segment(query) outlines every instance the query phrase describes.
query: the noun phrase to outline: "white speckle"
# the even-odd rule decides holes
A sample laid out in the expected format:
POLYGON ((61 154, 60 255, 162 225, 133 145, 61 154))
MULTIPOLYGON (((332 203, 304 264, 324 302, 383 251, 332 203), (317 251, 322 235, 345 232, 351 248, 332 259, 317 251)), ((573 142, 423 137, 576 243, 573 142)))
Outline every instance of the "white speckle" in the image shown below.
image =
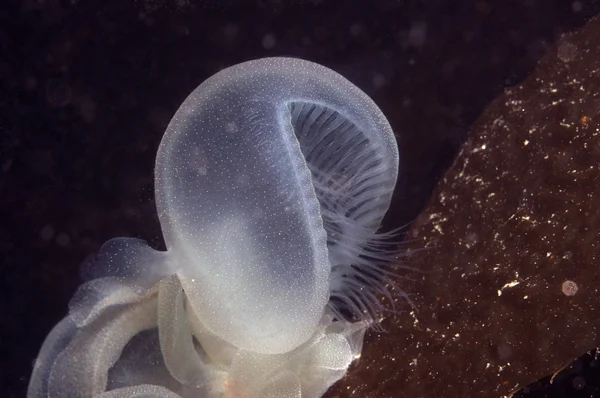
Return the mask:
POLYGON ((502 295, 502 291, 507 288, 511 288, 520 284, 520 282, 515 280, 514 280, 502 286, 497 292, 498 296, 500 296, 502 295))
POLYGON ((230 122, 226 124, 225 128, 227 133, 235 133, 239 132, 239 130, 238 125, 234 122, 230 122))
POLYGON ((208 171, 208 167, 207 158, 203 151, 200 147, 194 147, 189 151, 188 156, 188 162, 189 160, 188 168, 203 176, 207 175, 208 171))
POLYGON ((573 12, 577 13, 583 10, 583 5, 581 1, 574 1, 571 6, 573 12))

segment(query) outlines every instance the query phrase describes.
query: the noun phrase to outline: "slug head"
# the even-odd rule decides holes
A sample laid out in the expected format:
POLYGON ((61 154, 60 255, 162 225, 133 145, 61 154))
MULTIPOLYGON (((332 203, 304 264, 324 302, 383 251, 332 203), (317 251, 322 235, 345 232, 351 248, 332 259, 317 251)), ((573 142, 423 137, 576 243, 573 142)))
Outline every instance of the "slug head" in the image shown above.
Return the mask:
POLYGON ((375 196, 363 195, 353 202, 347 202, 342 219, 349 218, 367 232, 375 231, 388 206, 396 179, 398 155, 394 138, 386 119, 370 98, 339 74, 312 62, 288 58, 268 58, 240 64, 223 70, 202 83, 182 104, 169 125, 159 148, 156 166, 156 202, 166 243, 191 305, 207 328, 225 340, 243 349, 271 354, 289 351, 307 340, 318 325, 330 297, 331 257, 327 244, 335 232, 325 231, 323 214, 340 205, 328 199, 322 188, 335 186, 339 178, 346 179, 345 196, 363 192, 374 185, 378 188, 375 196), (379 176, 372 185, 363 179, 344 177, 361 172, 379 176))

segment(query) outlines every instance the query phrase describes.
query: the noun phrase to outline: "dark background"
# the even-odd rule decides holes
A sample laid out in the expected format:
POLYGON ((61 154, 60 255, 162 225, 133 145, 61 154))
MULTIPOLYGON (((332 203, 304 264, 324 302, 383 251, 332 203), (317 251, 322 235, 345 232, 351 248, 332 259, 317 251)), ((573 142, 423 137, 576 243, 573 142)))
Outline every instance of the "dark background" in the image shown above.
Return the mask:
MULTIPOLYGON (((163 245, 153 200, 153 166, 156 150, 168 121, 184 99, 199 83, 223 67, 258 57, 285 55, 310 59, 336 70, 363 89, 383 109, 399 139, 402 166, 400 183, 386 226, 403 226, 415 218, 465 139, 469 128, 486 105, 506 88, 519 82, 533 70, 537 61, 562 34, 581 26, 600 10, 600 1, 520 0, 469 1, 445 0, 315 0, 311 1, 267 0, 180 1, 170 0, 3 0, 0 5, 0 281, 0 396, 23 397, 36 353, 50 328, 66 314, 68 301, 80 282, 79 265, 105 241, 115 236, 135 236, 148 240, 155 248, 163 245)), ((597 378, 594 358, 586 355, 559 376, 552 387, 541 381, 530 387, 523 396, 574 396, 578 382, 597 378)))

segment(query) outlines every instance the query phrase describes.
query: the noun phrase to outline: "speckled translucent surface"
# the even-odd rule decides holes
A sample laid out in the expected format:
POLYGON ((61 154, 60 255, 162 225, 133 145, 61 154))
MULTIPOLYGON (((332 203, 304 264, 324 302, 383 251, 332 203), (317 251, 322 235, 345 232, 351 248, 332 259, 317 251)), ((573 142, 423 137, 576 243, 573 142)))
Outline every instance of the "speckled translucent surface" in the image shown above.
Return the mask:
POLYGON ((185 100, 169 124, 158 151, 155 174, 157 208, 168 251, 159 253, 138 239, 116 238, 106 243, 86 273, 95 277, 80 288, 70 303, 70 314, 50 335, 40 352, 29 389, 29 397, 90 397, 163 396, 164 389, 183 397, 320 397, 344 372, 361 351, 363 333, 372 321, 369 312, 379 307, 369 288, 382 288, 387 274, 378 271, 384 255, 372 255, 378 225, 388 207, 397 176, 398 154, 393 134, 384 116, 365 94, 337 73, 311 62, 287 58, 270 58, 241 64, 221 71, 203 83, 185 100), (363 267, 369 271, 360 283, 350 281, 363 267), (354 314, 354 322, 340 315, 345 311, 354 314), (329 302, 333 295, 340 303, 329 302))
MULTIPOLYGON (((173 250, 186 292, 192 299, 196 310, 203 313, 204 324, 226 340, 240 347, 266 353, 280 353, 294 348, 309 337, 322 316, 322 309, 328 299, 329 266, 323 224, 310 173, 291 125, 289 104, 300 101, 328 104, 362 125, 366 131, 386 131, 387 122, 369 98, 337 73, 313 63, 295 59, 273 58, 238 65, 222 71, 201 85, 186 99, 169 125, 158 152, 156 174, 157 206, 168 248, 173 250), (376 117, 364 118, 371 113, 376 117)), ((383 135, 389 145, 395 147, 394 136, 383 135)))

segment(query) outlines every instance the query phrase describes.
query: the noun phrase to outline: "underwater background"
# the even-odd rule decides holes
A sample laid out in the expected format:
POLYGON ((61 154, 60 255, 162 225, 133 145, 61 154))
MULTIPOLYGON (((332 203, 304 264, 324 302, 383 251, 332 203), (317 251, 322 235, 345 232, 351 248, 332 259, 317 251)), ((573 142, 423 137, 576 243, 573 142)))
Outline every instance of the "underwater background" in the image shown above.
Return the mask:
MULTIPOLYGON (((472 307, 457 307, 446 313, 422 305, 421 314, 435 313, 442 324, 464 319, 457 333, 474 341, 483 334, 488 344, 494 341, 493 329, 512 342, 495 346, 456 344, 425 345, 410 332, 411 316, 383 325, 387 332, 367 335, 363 357, 327 396, 390 397, 418 397, 501 396, 524 387, 515 397, 600 397, 600 364, 591 350, 600 340, 596 261, 600 170, 593 167, 600 158, 600 144, 596 143, 600 106, 596 58, 600 59, 600 24, 593 18, 600 10, 600 1, 523 0, 519 1, 383 0, 237 0, 4 0, 0 7, 0 267, 2 271, 0 310, 0 397, 23 397, 35 358, 46 333, 67 312, 69 300, 81 282, 80 265, 112 236, 140 237, 156 248, 163 248, 153 197, 153 166, 157 147, 169 120, 184 98, 202 81, 224 67, 255 58, 283 55, 316 61, 342 74, 373 98, 390 121, 399 142, 401 161, 400 180, 385 226, 390 229, 416 221, 399 250, 418 253, 401 258, 403 263, 423 270, 430 286, 405 281, 404 289, 418 298, 428 295, 442 307, 472 293, 490 305, 475 314, 472 307), (493 303, 460 279, 443 278, 435 271, 460 268, 460 274, 471 272, 475 259, 490 269, 536 264, 531 273, 560 269, 552 278, 585 282, 568 303, 560 292, 535 309, 518 303, 488 328, 477 329, 470 321, 488 315, 493 303), (520 225, 507 224, 501 232, 489 226, 490 220, 530 219, 514 210, 527 209, 527 192, 533 192, 538 213, 558 206, 571 211, 555 227, 565 233, 546 233, 534 225, 523 235, 520 225), (498 171, 503 177, 485 188, 507 201, 494 202, 498 208, 488 218, 490 206, 475 206, 473 198, 490 193, 460 178, 462 169, 478 172, 483 180, 498 171), (500 361, 513 355, 512 371, 497 370, 493 378, 477 371, 480 360, 500 361), (491 241, 483 237, 506 233, 501 260, 490 260, 491 241), (520 135, 535 127, 542 135, 532 153, 521 153, 525 140, 520 135), (448 221, 444 237, 426 234, 432 215, 448 221), (558 339, 543 339, 534 329, 547 317, 554 319, 539 329, 558 339), (489 157, 476 158, 481 147, 498 149, 489 157), (516 322, 518 317, 536 320, 532 326, 516 322), (515 110, 506 104, 520 107, 520 120, 511 119, 515 110), (442 206, 445 197, 453 198, 457 207, 442 206), (577 147, 565 130, 581 138, 577 147), (567 130, 543 128, 546 121, 567 130), (560 173, 562 169, 579 170, 576 175, 560 173), (553 253, 547 249, 561 247, 560 253, 553 253), (557 101, 562 107, 548 110, 557 101), (583 99, 578 92, 592 92, 583 99), (591 171, 580 176, 583 166, 591 171)), ((496 286, 498 281, 483 277, 476 286, 496 286)), ((551 288, 539 282, 540 296, 551 288)))

